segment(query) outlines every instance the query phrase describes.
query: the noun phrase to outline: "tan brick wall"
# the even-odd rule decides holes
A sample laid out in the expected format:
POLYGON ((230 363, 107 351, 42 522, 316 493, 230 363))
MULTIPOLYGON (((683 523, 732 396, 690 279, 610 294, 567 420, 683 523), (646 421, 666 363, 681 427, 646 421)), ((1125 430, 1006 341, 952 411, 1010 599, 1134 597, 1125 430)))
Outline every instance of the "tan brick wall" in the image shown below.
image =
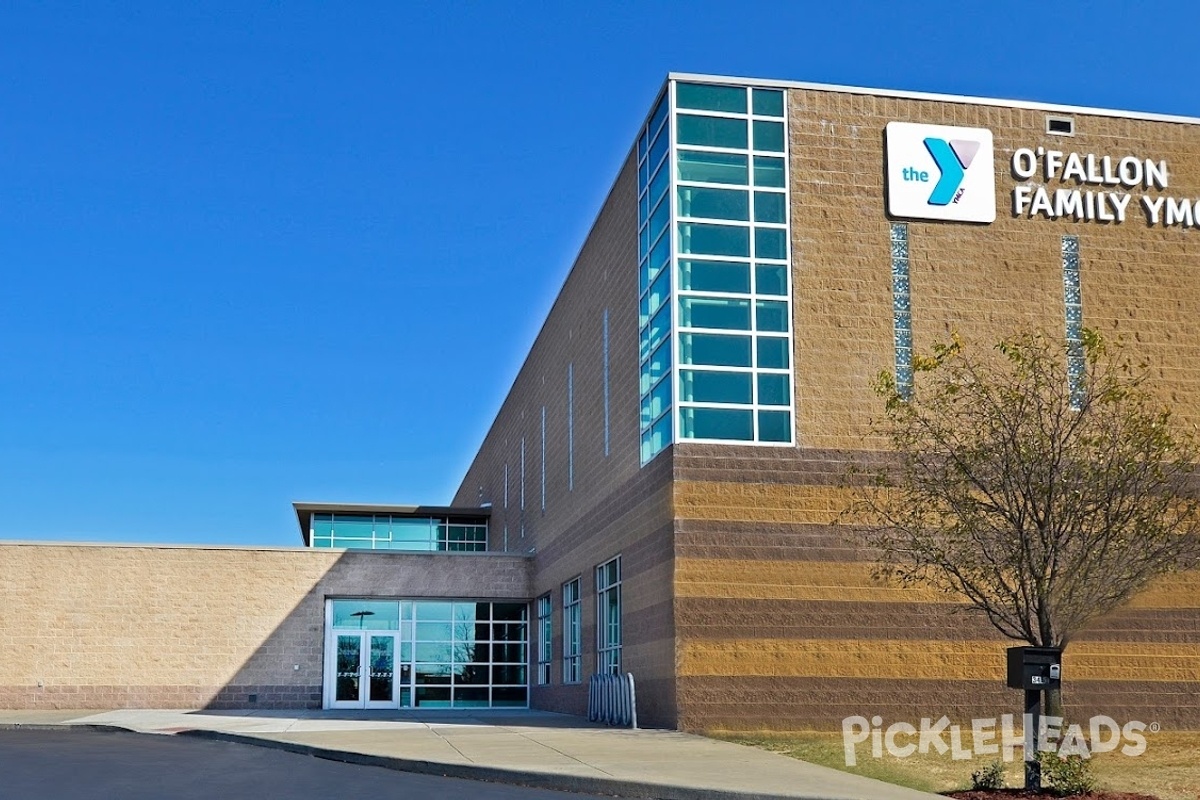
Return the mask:
POLYGON ((337 552, 338 551, 0 544, 0 603, 6 611, 0 624, 0 708, 60 708, 248 706, 250 694, 264 707, 320 707, 325 600, 328 596, 477 597, 482 586, 495 599, 529 597, 529 560, 521 557, 337 552))
MULTIPOLYGON (((783 468, 780 450, 764 457, 752 449, 693 445, 675 448, 676 546, 675 577, 679 720, 684 729, 785 729, 836 728, 845 715, 883 715, 894 721, 946 714, 957 719, 1012 713, 1021 698, 1004 686, 1003 649, 1011 645, 961 599, 924 587, 904 588, 875 579, 873 555, 851 528, 830 525, 851 498, 851 490, 836 486, 817 463, 839 463, 827 452, 791 451, 792 469, 783 468), (746 483, 747 474, 776 481, 746 483)), ((1068 648, 1064 661, 1068 710, 1082 716, 1098 713, 1177 727, 1200 728, 1200 571, 1163 576, 1121 609, 1091 624, 1068 648)))
POLYGON ((1171 174, 1167 195, 1200 199, 1200 126, 1075 114, 1075 137, 1045 135, 1045 111, 858 95, 831 91, 793 90, 789 91, 797 422, 801 446, 856 449, 870 446, 868 420, 879 411, 869 380, 894 363, 888 217, 885 213, 884 128, 890 120, 989 128, 994 133, 998 216, 992 225, 909 221, 913 339, 920 350, 952 329, 985 345, 1021 326, 1040 326, 1055 334, 1064 330, 1061 235, 1079 235, 1084 325, 1124 336, 1151 366, 1156 389, 1175 406, 1185 424, 1200 422, 1200 300, 1195 273, 1200 261, 1200 229, 1146 227, 1133 199, 1123 224, 1011 217, 1011 188, 1021 182, 1008 172, 1013 150, 1022 147, 1167 160, 1171 174))

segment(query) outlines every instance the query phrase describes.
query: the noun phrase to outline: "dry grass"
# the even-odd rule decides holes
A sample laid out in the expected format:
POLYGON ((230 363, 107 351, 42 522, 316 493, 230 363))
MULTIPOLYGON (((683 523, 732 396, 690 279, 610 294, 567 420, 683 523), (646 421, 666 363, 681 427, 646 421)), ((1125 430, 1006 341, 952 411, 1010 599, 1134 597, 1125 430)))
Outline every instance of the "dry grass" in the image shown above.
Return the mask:
MULTIPOLYGON (((982 756, 969 760, 953 760, 950 754, 915 754, 902 760, 885 754, 880 760, 871 756, 870 742, 858 745, 856 767, 846 767, 841 733, 824 732, 770 733, 711 732, 712 737, 756 747, 822 765, 925 791, 944 792, 970 788, 972 772, 997 760, 997 756, 982 756)), ((1162 732, 1146 734, 1148 744, 1145 753, 1137 757, 1127 757, 1118 752, 1098 754, 1092 758, 1092 767, 1100 789, 1149 794, 1165 800, 1200 800, 1200 732, 1162 732)), ((1013 762, 1005 767, 1008 786, 1023 786, 1023 767, 1019 747, 1013 762)), ((970 740, 969 732, 964 732, 964 739, 970 740)))

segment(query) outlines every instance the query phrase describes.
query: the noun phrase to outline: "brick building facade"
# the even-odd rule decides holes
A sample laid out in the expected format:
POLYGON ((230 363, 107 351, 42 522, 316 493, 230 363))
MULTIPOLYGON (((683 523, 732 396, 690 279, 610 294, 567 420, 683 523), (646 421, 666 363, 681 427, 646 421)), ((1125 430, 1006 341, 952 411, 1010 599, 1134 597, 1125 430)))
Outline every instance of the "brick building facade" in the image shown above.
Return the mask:
MULTIPOLYGON (((871 553, 833 520, 847 504, 846 464, 881 447, 868 423, 880 410, 869 381, 882 370, 895 369, 898 338, 892 244, 898 223, 907 237, 911 343, 918 351, 951 330, 983 343, 1025 327, 1065 329, 1063 236, 1077 240, 1084 324, 1126 338, 1151 365, 1154 384, 1185 426, 1200 422, 1200 296, 1194 271, 1200 263, 1200 219, 1180 211, 1170 225, 1149 222, 1141 197, 1162 206, 1200 203, 1200 121, 1025 103, 677 75, 664 88, 666 151, 671 236, 673 330, 681 332, 682 258, 683 155, 689 153, 733 154, 741 143, 708 128, 684 141, 684 116, 721 120, 757 122, 754 92, 737 107, 721 98, 679 101, 680 86, 756 87, 785 93, 794 443, 691 441, 677 420, 672 443, 640 464, 639 438, 649 426, 638 414, 639 321, 633 298, 648 294, 645 276, 639 292, 639 216, 639 166, 648 160, 635 144, 541 333, 455 499, 493 502, 492 544, 533 554, 533 592, 551 598, 554 661, 548 685, 531 687, 533 705, 578 713, 584 693, 562 682, 562 584, 578 575, 583 586, 583 657, 596 660, 595 565, 622 556, 624 668, 635 673, 651 720, 687 729, 828 728, 852 713, 892 718, 991 716, 1014 705, 1003 679, 1001 650, 1008 645, 985 621, 933 592, 881 585, 871 579, 871 553), (991 131, 994 175, 995 222, 984 224, 901 218, 889 214, 885 129, 895 121, 991 131), (1168 187, 1119 185, 1099 180, 1014 176, 1011 160, 1020 149, 1109 158, 1111 172, 1124 156, 1167 163, 1168 187), (1016 186, 1129 192, 1124 222, 1013 212, 1016 186), (1071 126, 1071 136, 1048 132, 1050 121, 1071 126), (524 489, 519 485, 522 441, 525 449, 524 489)), ((1067 700, 1074 708, 1195 728, 1200 720, 1200 574, 1169 576, 1079 637, 1066 652, 1067 700)), ((740 186, 716 172, 695 187, 740 186)), ((685 345, 667 333, 677 373, 685 345)), ((738 259, 719 247, 707 255, 738 259)))
MULTIPOLYGON (((883 369, 903 377, 911 356, 951 330, 985 342, 1027 326, 1073 334, 1081 324, 1124 337, 1151 366, 1153 385, 1184 425, 1200 424, 1200 288, 1200 120, 1030 103, 673 74, 652 107, 563 288, 449 509, 428 515, 430 553, 364 552, 356 548, 412 549, 413 508, 311 507, 300 515, 305 551, 0 545, 7 615, 0 632, 14 656, 0 665, 0 705, 385 705, 517 703, 578 714, 585 710, 587 675, 617 669, 635 674, 642 722, 686 729, 828 728, 854 713, 896 719, 990 716, 1011 710, 1015 697, 1003 686, 1002 638, 953 598, 874 582, 872 555, 850 530, 830 524, 847 504, 846 463, 880 453, 868 422, 880 410, 869 383, 883 369), (380 653, 392 659, 386 691, 377 697, 365 676, 380 653), (467 614, 475 632, 461 639, 458 614, 467 614), (528 603, 518 624, 509 605, 528 603)), ((1200 727, 1200 573, 1167 576, 1075 640, 1065 656, 1066 700, 1074 710, 1200 727)))

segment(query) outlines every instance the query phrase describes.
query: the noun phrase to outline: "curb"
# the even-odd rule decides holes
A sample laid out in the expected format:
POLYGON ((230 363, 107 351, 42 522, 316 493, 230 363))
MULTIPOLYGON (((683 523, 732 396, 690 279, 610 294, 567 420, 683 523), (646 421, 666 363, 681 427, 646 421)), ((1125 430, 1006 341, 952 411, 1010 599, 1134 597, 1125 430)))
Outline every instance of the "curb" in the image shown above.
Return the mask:
POLYGON ((115 725, 88 723, 18 723, 0 723, 0 731, 14 731, 18 730, 31 731, 68 731, 109 732, 138 732, 130 729, 115 725))
POLYGON ((806 800, 845 800, 818 795, 803 797, 685 787, 608 778, 589 777, 531 771, 434 762, 399 757, 372 755, 219 731, 193 729, 179 732, 174 735, 250 745, 351 764, 380 767, 391 770, 568 792, 654 800, 806 800))

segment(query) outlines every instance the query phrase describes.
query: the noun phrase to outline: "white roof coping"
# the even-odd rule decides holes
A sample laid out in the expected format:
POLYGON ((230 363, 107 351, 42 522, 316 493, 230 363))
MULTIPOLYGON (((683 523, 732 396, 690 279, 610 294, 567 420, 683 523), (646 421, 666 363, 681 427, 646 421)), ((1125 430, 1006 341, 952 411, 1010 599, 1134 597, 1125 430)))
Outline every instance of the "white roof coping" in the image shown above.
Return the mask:
POLYGON ((1196 117, 1056 104, 1042 102, 887 89, 871 88, 807 82, 671 72, 667 79, 677 81, 787 89, 799 89, 907 99, 1038 110, 1050 112, 1085 114, 1099 116, 1196 125, 1200 123, 1200 117, 1196 117))

